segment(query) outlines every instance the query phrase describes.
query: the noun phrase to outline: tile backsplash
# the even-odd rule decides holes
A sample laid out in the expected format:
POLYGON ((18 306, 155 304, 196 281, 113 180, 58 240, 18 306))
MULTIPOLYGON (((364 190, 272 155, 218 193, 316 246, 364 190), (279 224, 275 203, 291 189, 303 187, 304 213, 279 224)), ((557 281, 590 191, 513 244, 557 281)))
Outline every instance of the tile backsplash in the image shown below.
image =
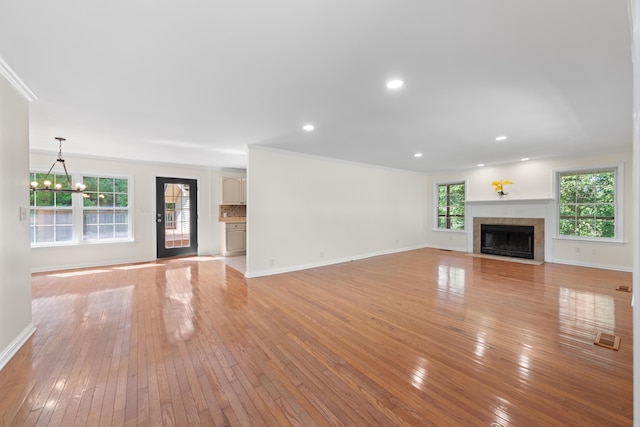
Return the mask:
POLYGON ((228 217, 246 217, 246 211, 247 205, 220 205, 220 217, 224 217, 225 212, 228 217))

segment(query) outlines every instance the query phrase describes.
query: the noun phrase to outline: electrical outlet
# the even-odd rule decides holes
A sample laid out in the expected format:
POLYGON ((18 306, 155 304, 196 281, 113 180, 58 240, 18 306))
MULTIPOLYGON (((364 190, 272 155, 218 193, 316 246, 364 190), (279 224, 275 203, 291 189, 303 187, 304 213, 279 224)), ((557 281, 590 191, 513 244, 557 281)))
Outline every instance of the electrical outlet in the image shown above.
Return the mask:
POLYGON ((319 258, 324 258, 325 256, 325 255, 324 251, 320 251, 319 256, 321 257, 319 258))
POLYGON ((269 261, 269 266, 273 267, 275 263, 275 260, 272 258, 270 258, 269 261))

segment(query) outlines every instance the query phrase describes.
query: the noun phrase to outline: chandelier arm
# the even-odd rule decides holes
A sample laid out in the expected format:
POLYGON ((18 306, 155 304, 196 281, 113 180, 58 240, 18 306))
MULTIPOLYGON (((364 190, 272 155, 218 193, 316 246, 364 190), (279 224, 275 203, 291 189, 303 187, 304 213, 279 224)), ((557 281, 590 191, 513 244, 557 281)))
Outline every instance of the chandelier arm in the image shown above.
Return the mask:
POLYGON ((56 161, 54 161, 52 165, 48 171, 44 178, 44 180, 47 180, 53 169, 58 161, 57 159, 56 161))
POLYGON ((68 184, 70 189, 73 189, 72 181, 71 180, 66 167, 65 161, 61 158, 56 161, 60 161, 62 163, 65 173, 68 184))

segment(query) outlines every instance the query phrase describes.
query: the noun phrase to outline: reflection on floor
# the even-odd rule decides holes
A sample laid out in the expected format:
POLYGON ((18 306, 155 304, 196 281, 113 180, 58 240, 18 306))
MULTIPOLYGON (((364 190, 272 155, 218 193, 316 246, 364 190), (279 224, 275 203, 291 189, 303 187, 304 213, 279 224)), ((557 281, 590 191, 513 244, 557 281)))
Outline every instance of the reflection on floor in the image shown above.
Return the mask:
POLYGON ((245 257, 192 256, 141 263, 33 274, 32 283, 34 333, 0 372, 0 426, 93 426, 128 425, 323 426, 327 425, 382 426, 631 426, 633 422, 633 339, 631 294, 615 291, 618 286, 632 286, 632 273, 548 263, 539 266, 508 262, 427 248, 310 269, 247 279, 237 271, 245 257), (622 338, 618 352, 593 344, 597 332, 622 338))
POLYGON ((222 257, 224 256, 215 257, 215 259, 221 260, 227 265, 243 274, 247 273, 246 272, 246 256, 242 255, 243 256, 236 256, 222 257))

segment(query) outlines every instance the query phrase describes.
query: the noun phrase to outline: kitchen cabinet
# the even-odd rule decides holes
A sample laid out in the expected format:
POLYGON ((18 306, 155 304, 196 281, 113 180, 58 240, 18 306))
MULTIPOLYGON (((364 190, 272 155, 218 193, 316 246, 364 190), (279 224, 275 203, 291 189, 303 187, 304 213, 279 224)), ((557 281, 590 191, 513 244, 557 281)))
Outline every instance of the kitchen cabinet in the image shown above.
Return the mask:
POLYGON ((246 204, 246 178, 242 177, 221 177, 222 189, 222 204, 233 205, 242 205, 246 204))
POLYGON ((242 255, 246 253, 246 222, 223 222, 221 227, 222 247, 223 256, 242 255))

